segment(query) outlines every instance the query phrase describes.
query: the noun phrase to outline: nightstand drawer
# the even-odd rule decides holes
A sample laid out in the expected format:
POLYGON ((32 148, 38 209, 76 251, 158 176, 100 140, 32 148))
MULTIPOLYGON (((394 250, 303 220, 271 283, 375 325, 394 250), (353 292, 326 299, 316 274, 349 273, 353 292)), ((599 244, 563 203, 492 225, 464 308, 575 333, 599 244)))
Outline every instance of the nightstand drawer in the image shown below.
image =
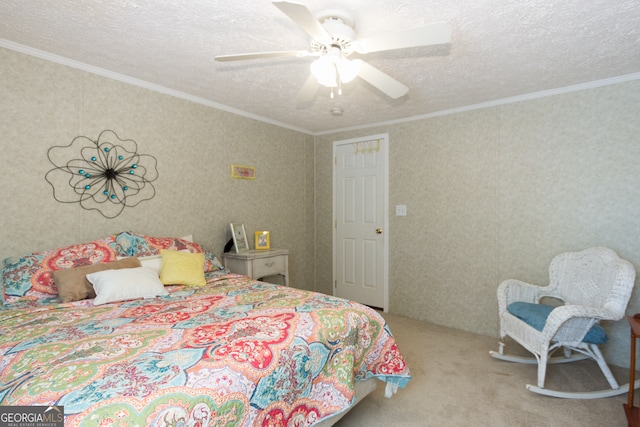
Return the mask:
POLYGON ((285 262, 285 258, 282 256, 274 256, 270 257, 255 259, 253 261, 253 276, 258 278, 277 274, 281 274, 286 271, 285 262))
POLYGON ((288 255, 289 251, 286 249, 270 249, 268 250, 250 250, 239 253, 225 253, 222 255, 224 264, 231 272, 248 276, 255 280, 269 276, 281 275, 284 279, 285 286, 289 286, 288 265, 288 255))

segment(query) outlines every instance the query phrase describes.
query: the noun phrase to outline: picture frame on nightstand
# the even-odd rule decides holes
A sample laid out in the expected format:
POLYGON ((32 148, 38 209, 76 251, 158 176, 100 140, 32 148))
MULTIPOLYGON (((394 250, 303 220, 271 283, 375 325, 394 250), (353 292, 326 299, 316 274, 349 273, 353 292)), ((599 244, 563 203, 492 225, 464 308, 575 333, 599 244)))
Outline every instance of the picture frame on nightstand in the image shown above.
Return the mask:
POLYGON ((236 253, 240 253, 249 250, 249 244, 246 236, 246 232, 244 224, 237 224, 231 223, 230 225, 235 251, 236 253))
POLYGON ((258 250, 266 250, 270 249, 270 232, 268 231, 256 231, 255 234, 255 249, 258 250))

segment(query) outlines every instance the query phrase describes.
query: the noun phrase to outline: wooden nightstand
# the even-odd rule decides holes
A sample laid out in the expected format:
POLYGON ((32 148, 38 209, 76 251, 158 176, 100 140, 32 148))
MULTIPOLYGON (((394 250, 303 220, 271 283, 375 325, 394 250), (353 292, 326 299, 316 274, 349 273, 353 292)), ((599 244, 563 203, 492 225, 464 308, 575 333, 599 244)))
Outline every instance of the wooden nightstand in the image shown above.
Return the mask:
POLYGON ((289 251, 286 249, 271 249, 269 250, 251 250, 239 253, 234 253, 230 252, 222 254, 224 266, 232 272, 245 275, 255 279, 259 279, 267 276, 278 275, 283 275, 285 287, 289 285, 288 266, 288 255, 289 251))
POLYGON ((634 406, 634 389, 638 386, 635 379, 636 367, 636 339, 640 337, 640 318, 636 318, 635 316, 628 316, 627 319, 631 328, 630 363, 630 376, 628 398, 628 403, 623 404, 629 427, 634 426, 640 426, 639 406, 634 406))

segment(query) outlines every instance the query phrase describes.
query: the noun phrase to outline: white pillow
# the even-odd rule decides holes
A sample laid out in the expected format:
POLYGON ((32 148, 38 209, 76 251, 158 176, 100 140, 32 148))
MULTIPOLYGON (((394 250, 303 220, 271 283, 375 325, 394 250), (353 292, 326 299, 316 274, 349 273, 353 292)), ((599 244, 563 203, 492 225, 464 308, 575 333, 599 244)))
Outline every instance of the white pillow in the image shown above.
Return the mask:
POLYGON ((139 267, 114 270, 108 270, 87 274, 86 278, 93 286, 97 296, 94 300, 94 305, 100 305, 112 302, 123 301, 144 298, 152 298, 163 295, 168 295, 168 292, 160 281, 158 276, 154 270, 148 267, 139 267))
POLYGON ((139 260, 142 266, 151 268, 156 272, 159 277, 162 265, 162 255, 153 255, 155 256, 140 257, 139 260))

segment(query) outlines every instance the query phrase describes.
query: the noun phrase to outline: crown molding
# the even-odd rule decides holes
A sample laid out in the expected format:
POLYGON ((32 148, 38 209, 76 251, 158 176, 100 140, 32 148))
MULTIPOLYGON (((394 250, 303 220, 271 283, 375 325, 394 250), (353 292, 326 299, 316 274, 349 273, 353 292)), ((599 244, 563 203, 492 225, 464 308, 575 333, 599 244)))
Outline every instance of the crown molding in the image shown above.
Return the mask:
POLYGON ((162 86, 115 72, 50 53, 4 39, 0 39, 0 46, 4 48, 80 70, 149 90, 196 103, 214 108, 248 118, 311 135, 312 133, 308 130, 297 127, 257 115, 219 103, 162 86))
POLYGON ((128 76, 33 48, 0 38, 0 46, 18 52, 122 82, 221 110, 244 117, 314 136, 319 136, 364 129, 410 122, 441 116, 503 105, 547 97, 622 83, 635 80, 640 80, 640 72, 563 87, 526 94, 440 111, 398 119, 324 131, 315 132, 254 114, 219 103, 128 76))

